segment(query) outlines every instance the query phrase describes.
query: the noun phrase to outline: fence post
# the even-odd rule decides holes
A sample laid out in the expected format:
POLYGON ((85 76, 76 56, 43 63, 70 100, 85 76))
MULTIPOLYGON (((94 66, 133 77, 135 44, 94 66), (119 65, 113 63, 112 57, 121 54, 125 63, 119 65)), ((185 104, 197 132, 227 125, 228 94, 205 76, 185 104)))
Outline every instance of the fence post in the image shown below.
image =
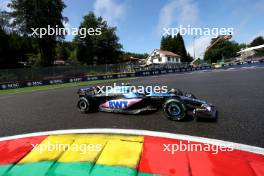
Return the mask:
POLYGON ((33 70, 34 69, 30 68, 30 80, 33 80, 33 70))

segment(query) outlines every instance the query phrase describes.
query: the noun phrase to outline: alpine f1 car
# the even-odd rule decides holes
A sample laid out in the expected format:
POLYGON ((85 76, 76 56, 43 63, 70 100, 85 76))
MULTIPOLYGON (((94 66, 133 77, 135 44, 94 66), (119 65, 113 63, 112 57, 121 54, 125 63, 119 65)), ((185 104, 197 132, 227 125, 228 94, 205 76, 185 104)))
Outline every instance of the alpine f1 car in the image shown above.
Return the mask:
POLYGON ((196 98, 193 94, 189 93, 183 93, 178 89, 172 89, 164 93, 140 93, 136 91, 131 91, 131 86, 117 86, 109 90, 103 92, 99 91, 99 87, 93 87, 83 88, 78 90, 79 100, 77 106, 81 112, 85 113, 97 111, 117 113, 130 114, 140 114, 154 112, 162 109, 167 117, 171 120, 179 121, 191 116, 198 119, 208 119, 212 120, 216 119, 217 115, 217 111, 215 107, 211 104, 204 101, 196 98))

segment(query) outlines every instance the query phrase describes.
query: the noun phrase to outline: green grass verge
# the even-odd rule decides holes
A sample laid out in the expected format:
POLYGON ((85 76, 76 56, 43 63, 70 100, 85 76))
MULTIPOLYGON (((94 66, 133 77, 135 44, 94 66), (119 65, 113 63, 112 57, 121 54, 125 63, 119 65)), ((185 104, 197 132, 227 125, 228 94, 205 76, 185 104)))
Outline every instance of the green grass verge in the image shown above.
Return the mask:
POLYGON ((89 81, 79 82, 69 83, 59 84, 49 85, 41 86, 37 86, 21 88, 14 89, 0 90, 0 95, 9 94, 23 93, 27 93, 36 91, 40 91, 52 89, 63 88, 69 87, 82 86, 86 86, 98 84, 105 83, 109 83, 119 81, 126 81, 131 80, 136 78, 118 78, 120 79, 116 79, 100 80, 89 81))

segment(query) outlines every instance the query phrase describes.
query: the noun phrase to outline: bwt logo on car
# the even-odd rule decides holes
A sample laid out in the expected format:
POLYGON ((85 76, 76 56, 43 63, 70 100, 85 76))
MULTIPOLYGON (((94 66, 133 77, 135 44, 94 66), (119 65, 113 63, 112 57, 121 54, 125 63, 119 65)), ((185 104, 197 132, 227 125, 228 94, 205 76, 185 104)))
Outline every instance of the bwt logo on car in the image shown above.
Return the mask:
POLYGON ((119 101, 115 100, 117 101, 109 101, 109 108, 114 109, 121 109, 129 107, 128 106, 128 101, 121 101, 117 100, 119 101))

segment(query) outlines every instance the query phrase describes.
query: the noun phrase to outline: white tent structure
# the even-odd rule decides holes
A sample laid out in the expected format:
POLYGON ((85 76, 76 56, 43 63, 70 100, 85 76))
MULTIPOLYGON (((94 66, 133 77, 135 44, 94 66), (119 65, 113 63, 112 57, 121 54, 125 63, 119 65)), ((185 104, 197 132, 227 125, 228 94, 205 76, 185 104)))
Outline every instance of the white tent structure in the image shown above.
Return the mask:
POLYGON ((257 46, 244 49, 236 53, 240 54, 242 59, 245 59, 249 57, 254 55, 256 51, 256 50, 264 48, 264 44, 262 45, 257 46))

